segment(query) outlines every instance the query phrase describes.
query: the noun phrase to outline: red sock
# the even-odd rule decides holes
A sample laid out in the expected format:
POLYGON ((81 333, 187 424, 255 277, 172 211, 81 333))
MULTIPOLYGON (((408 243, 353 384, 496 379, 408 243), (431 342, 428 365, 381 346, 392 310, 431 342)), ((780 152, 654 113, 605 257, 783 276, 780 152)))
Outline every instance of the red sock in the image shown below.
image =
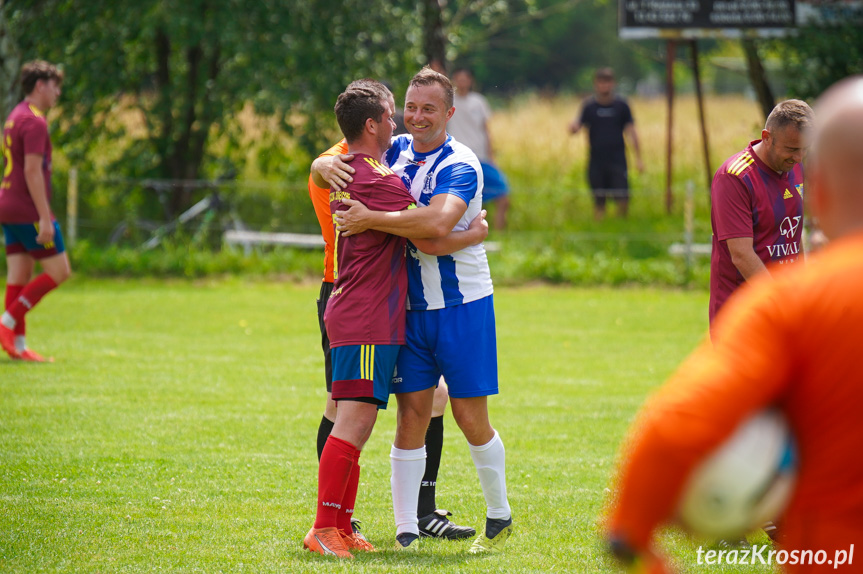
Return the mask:
POLYGON ((359 459, 361 451, 355 449, 354 462, 341 505, 342 507, 338 514, 337 527, 349 535, 352 533, 351 519, 353 515, 357 494, 359 481, 360 471, 359 459))
MULTIPOLYGON (((8 310, 16 300, 24 288, 24 285, 18 285, 6 284, 5 303, 5 309, 8 310)), ((24 336, 26 331, 24 318, 22 316, 22 320, 16 321, 16 326, 13 332, 17 335, 24 336)))
POLYGON ((7 307, 7 311, 17 323, 23 320, 25 314, 37 304, 48 292, 57 287, 57 283, 46 273, 42 273, 23 288, 18 297, 12 305, 7 307))
POLYGON ((355 447, 348 442, 330 435, 324 447, 319 465, 317 513, 314 528, 338 527, 338 516, 349 478, 355 463, 354 458, 355 447))

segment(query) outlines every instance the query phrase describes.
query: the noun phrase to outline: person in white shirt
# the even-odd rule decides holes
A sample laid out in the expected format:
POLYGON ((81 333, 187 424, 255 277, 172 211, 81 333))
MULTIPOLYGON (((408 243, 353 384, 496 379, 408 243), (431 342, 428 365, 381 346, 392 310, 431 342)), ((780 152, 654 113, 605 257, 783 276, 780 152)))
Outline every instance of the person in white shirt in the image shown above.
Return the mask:
POLYGON ((484 178, 483 199, 487 202, 493 201, 495 205, 494 216, 494 228, 505 229, 507 212, 510 204, 509 195, 509 187, 503 174, 495 164, 490 134, 488 128, 488 122, 492 114, 491 109, 485 97, 473 90, 474 78, 470 69, 460 68, 453 73, 452 79, 456 89, 454 100, 455 113, 447 126, 447 131, 454 139, 470 148, 476 155, 480 162, 484 178))

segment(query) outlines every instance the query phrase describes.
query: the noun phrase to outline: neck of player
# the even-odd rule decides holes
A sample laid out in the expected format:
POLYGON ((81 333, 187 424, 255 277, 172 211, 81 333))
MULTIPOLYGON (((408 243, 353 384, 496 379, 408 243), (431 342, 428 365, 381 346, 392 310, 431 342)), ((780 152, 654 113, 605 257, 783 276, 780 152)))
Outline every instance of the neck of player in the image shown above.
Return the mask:
POLYGON ((32 94, 25 97, 25 101, 29 104, 35 106, 42 114, 47 113, 48 107, 42 100, 42 99, 32 94))
POLYGON ((772 170, 778 174, 782 175, 786 172, 783 170, 777 170, 775 166, 770 164, 769 158, 767 154, 766 146, 763 140, 753 146, 753 152, 757 155, 760 160, 772 170))
POLYGON ((363 139, 348 143, 348 154, 362 154, 370 156, 376 159, 382 158, 386 150, 381 150, 379 146, 373 141, 370 142, 363 139))
POLYGON ((413 148, 415 152, 422 153, 427 153, 432 151, 444 144, 447 138, 447 133, 448 132, 444 131, 441 136, 437 138, 433 141, 428 143, 419 142, 414 138, 413 144, 413 148))

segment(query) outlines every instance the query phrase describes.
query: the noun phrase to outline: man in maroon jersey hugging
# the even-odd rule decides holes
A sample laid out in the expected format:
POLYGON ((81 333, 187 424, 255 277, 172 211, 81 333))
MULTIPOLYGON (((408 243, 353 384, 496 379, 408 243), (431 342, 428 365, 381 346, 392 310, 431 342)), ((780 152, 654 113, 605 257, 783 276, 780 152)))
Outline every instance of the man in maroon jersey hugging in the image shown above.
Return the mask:
MULTIPOLYGON (((312 552, 352 559, 351 549, 374 551, 373 545, 353 533, 350 522, 357 493, 360 472, 359 455, 374 426, 378 409, 386 407, 399 349, 405 343, 405 319, 407 290, 406 239, 383 232, 371 230, 353 236, 342 236, 336 227, 334 284, 324 317, 332 353, 333 378, 332 395, 337 404, 336 422, 322 452, 319 466, 317 511, 314 526, 304 538, 303 545, 312 552)), ((357 199, 372 210, 397 211, 415 207, 413 198, 397 175, 380 161, 390 144, 395 124, 390 92, 381 83, 371 80, 361 80, 351 83, 335 104, 336 118, 348 144, 348 152, 355 155, 353 181, 343 190, 330 190, 330 212, 347 209, 342 199, 357 199)), ((437 240, 425 240, 454 251, 481 241, 487 234, 487 226, 479 224, 437 240)))

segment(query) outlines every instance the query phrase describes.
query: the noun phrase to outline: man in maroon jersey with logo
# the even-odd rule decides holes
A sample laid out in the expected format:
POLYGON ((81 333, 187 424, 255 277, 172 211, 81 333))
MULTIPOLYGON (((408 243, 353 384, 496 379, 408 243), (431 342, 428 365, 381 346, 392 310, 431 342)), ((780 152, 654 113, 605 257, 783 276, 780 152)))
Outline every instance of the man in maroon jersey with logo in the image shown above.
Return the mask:
POLYGON ((787 264, 797 262, 803 254, 802 238, 803 204, 803 175, 801 163, 804 151, 803 132, 811 126, 813 119, 812 109, 804 102, 799 100, 787 100, 776 105, 767 119, 761 140, 752 141, 745 149, 726 160, 715 174, 711 188, 711 222, 713 231, 711 265, 709 317, 711 325, 716 315, 733 291, 756 274, 766 270, 768 264, 787 264))
POLYGON ((7 271, 5 311, 0 318, 0 346, 14 359, 42 362, 46 359, 26 347, 25 338, 25 316, 46 294, 68 278, 71 272, 60 229, 50 209, 52 147, 48 132, 46 113, 56 102, 60 94, 63 75, 55 66, 43 61, 33 61, 24 65, 21 74, 21 82, 26 97, 12 112, 4 124, 2 144, 5 165, 0 191, 0 222, 5 236, 7 271), (40 263, 43 273, 31 280, 36 260, 40 263))
MULTIPOLYGON (((383 232, 371 230, 353 236, 343 236, 335 228, 334 285, 324 316, 331 349, 333 375, 332 396, 337 403, 336 421, 323 449, 319 466, 317 511, 314 526, 304 538, 303 545, 312 552, 352 559, 350 549, 375 550, 369 542, 352 532, 351 520, 359 482, 359 456, 374 427, 378 409, 387 405, 398 353, 405 340, 406 298, 407 294, 406 239, 383 232)), ((394 127, 394 108, 389 91, 380 83, 370 80, 352 83, 338 98, 335 108, 336 117, 348 144, 348 153, 355 155, 353 181, 343 190, 330 190, 331 213, 348 208, 341 200, 354 198, 374 210, 398 211, 416 206, 412 197, 398 176, 379 160, 390 146, 394 127)), ((487 226, 476 225, 463 232, 456 232, 437 240, 414 240, 430 250, 437 247, 451 252, 481 241, 487 234, 487 226)))

